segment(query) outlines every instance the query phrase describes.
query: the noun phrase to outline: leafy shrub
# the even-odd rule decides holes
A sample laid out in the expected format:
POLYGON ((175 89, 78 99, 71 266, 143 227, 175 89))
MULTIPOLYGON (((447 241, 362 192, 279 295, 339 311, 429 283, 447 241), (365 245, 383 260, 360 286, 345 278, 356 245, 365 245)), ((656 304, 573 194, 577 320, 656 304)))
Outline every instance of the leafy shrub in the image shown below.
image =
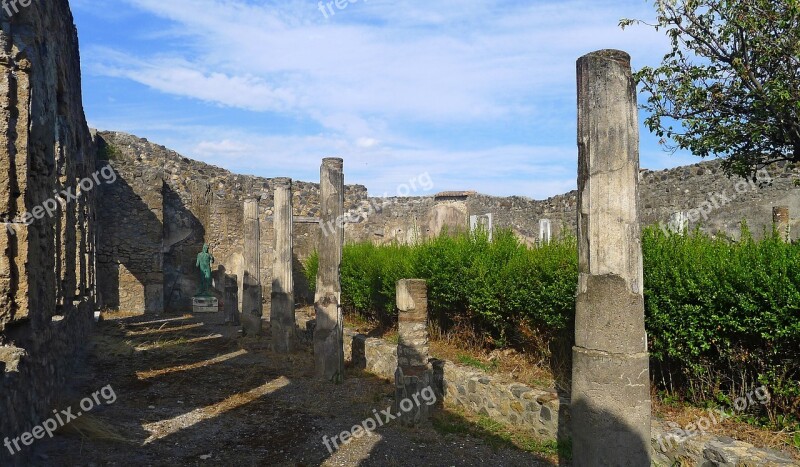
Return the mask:
POLYGON ((722 394, 742 397, 762 384, 769 387, 775 412, 770 414, 774 422, 778 412, 791 413, 800 418, 800 312, 800 245, 783 243, 775 233, 756 243, 743 225, 741 241, 737 242, 711 238, 699 232, 684 236, 666 235, 654 227, 643 232, 645 302, 650 348, 655 380, 667 389, 682 391, 693 402, 703 402, 722 394))
MULTIPOLYGON (((455 322, 467 319, 479 330, 500 341, 523 320, 535 329, 549 332, 566 328, 572 321, 577 273, 576 243, 574 239, 565 239, 532 249, 520 243, 511 231, 497 230, 491 243, 486 232, 464 233, 454 236, 443 235, 415 246, 396 245, 376 246, 370 243, 349 244, 344 246, 341 277, 343 306, 349 310, 386 322, 396 319, 395 293, 396 281, 405 278, 422 278, 428 281, 429 311, 445 330, 455 322)), ((318 258, 315 253, 306 261, 305 272, 310 284, 315 281, 318 258)))
MULTIPOLYGON (((772 398, 770 418, 774 426, 791 426, 800 416, 800 244, 786 244, 773 234, 756 243, 743 225, 741 242, 733 242, 696 232, 684 236, 668 235, 656 228, 645 229, 642 234, 646 321, 654 382, 658 387, 697 403, 717 400, 721 395, 740 397, 764 384, 769 388, 772 398)), ((546 338, 543 343, 572 332, 577 282, 577 245, 574 237, 565 237, 533 249, 520 243, 510 230, 496 230, 492 243, 485 232, 437 237, 415 246, 358 244, 344 246, 341 289, 345 308, 387 322, 396 319, 395 284, 401 278, 427 279, 430 316, 446 331, 453 323, 466 321, 499 347, 515 341, 509 338, 523 324, 546 338)), ((306 263, 308 282, 314 284, 317 258, 313 255, 306 263)))
POLYGON ((314 293, 316 288, 316 278, 318 269, 319 261, 319 256, 317 251, 314 251, 303 263, 303 273, 309 286, 311 292, 314 293))
POLYGON ((117 147, 107 142, 103 142, 98 146, 97 153, 98 160, 105 161, 111 161, 119 159, 122 155, 122 151, 117 147))

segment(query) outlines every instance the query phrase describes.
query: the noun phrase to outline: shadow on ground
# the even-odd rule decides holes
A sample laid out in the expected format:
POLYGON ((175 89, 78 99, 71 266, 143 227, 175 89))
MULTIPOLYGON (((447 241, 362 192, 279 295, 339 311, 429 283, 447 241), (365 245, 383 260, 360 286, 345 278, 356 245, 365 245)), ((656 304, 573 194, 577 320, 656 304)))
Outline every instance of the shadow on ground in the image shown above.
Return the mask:
POLYGON ((391 406, 394 390, 393 383, 354 368, 348 368, 344 384, 334 385, 313 379, 313 358, 308 341, 293 355, 278 355, 270 352, 268 338, 240 338, 235 328, 204 324, 201 317, 188 316, 163 318, 137 317, 106 321, 98 325, 85 362, 63 394, 63 407, 78 407, 79 400, 110 384, 117 400, 97 407, 70 423, 53 438, 33 443, 30 465, 275 465, 298 466, 337 465, 385 466, 390 465, 478 465, 517 466, 556 465, 537 454, 518 450, 475 425, 465 419, 452 423, 457 414, 445 414, 450 424, 467 428, 461 432, 428 426, 411 429, 389 421, 369 436, 363 436, 330 453, 322 438, 336 436, 391 406))

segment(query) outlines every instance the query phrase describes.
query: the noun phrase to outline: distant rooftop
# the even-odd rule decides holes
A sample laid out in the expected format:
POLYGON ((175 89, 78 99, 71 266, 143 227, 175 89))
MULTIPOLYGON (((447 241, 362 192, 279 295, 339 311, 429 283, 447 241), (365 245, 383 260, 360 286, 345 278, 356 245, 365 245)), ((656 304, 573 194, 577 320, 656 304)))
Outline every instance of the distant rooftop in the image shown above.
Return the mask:
POLYGON ((438 200, 439 199, 449 198, 450 199, 454 198, 461 199, 465 199, 478 193, 475 191, 445 191, 436 194, 434 198, 438 200))

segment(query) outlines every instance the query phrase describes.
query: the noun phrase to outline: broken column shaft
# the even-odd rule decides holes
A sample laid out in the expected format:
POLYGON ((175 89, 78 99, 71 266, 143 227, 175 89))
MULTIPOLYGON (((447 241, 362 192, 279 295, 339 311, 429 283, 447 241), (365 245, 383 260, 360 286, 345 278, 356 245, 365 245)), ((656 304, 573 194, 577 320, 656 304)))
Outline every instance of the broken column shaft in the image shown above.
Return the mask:
POLYGON ((581 57, 577 63, 578 93, 578 142, 579 146, 578 201, 579 282, 577 292, 571 404, 573 443, 573 461, 575 466, 606 465, 650 466, 650 413, 649 366, 644 321, 643 276, 638 202, 639 142, 635 83, 631 75, 629 54, 620 51, 604 50, 581 57))
POLYGON ((430 405, 419 401, 419 396, 425 390, 432 392, 433 374, 429 359, 427 284, 425 280, 413 279, 398 280, 396 288, 396 299, 398 310, 398 331, 399 335, 397 352, 398 366, 395 375, 395 399, 393 412, 402 414, 400 421, 405 425, 414 426, 428 419, 430 405))
POLYGON ((344 189, 343 160, 338 158, 325 158, 322 163, 320 176, 321 216, 320 222, 321 228, 318 253, 319 258, 315 297, 315 308, 316 322, 314 330, 314 352, 316 376, 321 379, 338 383, 343 380, 344 364, 343 337, 343 328, 341 306, 340 268, 344 238, 343 218, 344 210, 344 189))
POLYGON ((281 178, 273 181, 274 191, 274 229, 275 237, 270 319, 273 351, 280 353, 288 353, 293 351, 296 343, 295 326, 293 267, 293 237, 292 186, 292 180, 287 178, 281 178))
POLYGON ((258 203, 258 199, 246 199, 244 203, 244 266, 242 294, 242 315, 241 319, 243 334, 253 336, 259 334, 262 328, 262 317, 263 313, 262 294, 260 275, 260 227, 258 203))

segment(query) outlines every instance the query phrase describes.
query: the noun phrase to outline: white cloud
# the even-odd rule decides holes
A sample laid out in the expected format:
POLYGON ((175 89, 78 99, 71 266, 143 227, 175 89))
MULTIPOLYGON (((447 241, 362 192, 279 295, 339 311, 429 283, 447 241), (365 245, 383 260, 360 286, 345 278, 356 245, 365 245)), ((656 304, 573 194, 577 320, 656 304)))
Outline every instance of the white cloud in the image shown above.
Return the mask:
POLYGON ((223 126, 198 128, 179 122, 172 131, 139 124, 138 128, 165 137, 161 141, 181 152, 236 171, 315 179, 320 157, 345 155, 350 181, 367 184, 373 192, 382 193, 427 170, 437 182, 437 189, 474 189, 493 194, 519 194, 542 198, 574 188, 576 154, 574 130, 575 59, 598 48, 621 48, 632 53, 635 65, 643 64, 640 57, 661 57, 666 43, 663 35, 642 27, 621 31, 616 22, 623 16, 646 17, 651 7, 640 1, 580 0, 530 2, 441 0, 435 2, 370 0, 355 3, 326 20, 312 0, 249 1, 237 0, 126 0, 128 5, 174 24, 170 29, 139 31, 143 38, 160 44, 158 54, 119 44, 109 47, 91 46, 83 56, 85 68, 93 75, 127 79, 169 95, 199 100, 213 105, 316 122, 319 126, 287 134, 265 127, 262 134, 223 126), (508 132, 545 128, 547 132, 505 143, 469 134, 470 141, 460 141, 465 126, 508 132))
POLYGON ((375 115, 425 122, 478 121, 529 115, 539 93, 574 92, 574 59, 593 48, 592 44, 645 49, 664 43, 661 36, 634 29, 623 32, 615 25, 622 13, 602 3, 572 2, 500 8, 450 1, 433 4, 373 2, 353 5, 326 22, 316 9, 316 2, 305 2, 306 9, 301 10, 297 2, 255 5, 236 0, 129 0, 133 5, 178 24, 171 32, 193 46, 181 51, 165 52, 167 57, 121 57, 105 72, 123 76, 162 91, 250 110, 300 111, 324 121, 330 114, 375 115), (380 25, 350 20, 373 17, 380 25), (474 27, 462 31, 461 22, 474 27), (297 14, 291 22, 287 13, 297 14))
POLYGON ((357 147, 365 149, 369 149, 374 147, 380 144, 381 143, 377 140, 372 138, 358 138, 356 142, 357 147))

